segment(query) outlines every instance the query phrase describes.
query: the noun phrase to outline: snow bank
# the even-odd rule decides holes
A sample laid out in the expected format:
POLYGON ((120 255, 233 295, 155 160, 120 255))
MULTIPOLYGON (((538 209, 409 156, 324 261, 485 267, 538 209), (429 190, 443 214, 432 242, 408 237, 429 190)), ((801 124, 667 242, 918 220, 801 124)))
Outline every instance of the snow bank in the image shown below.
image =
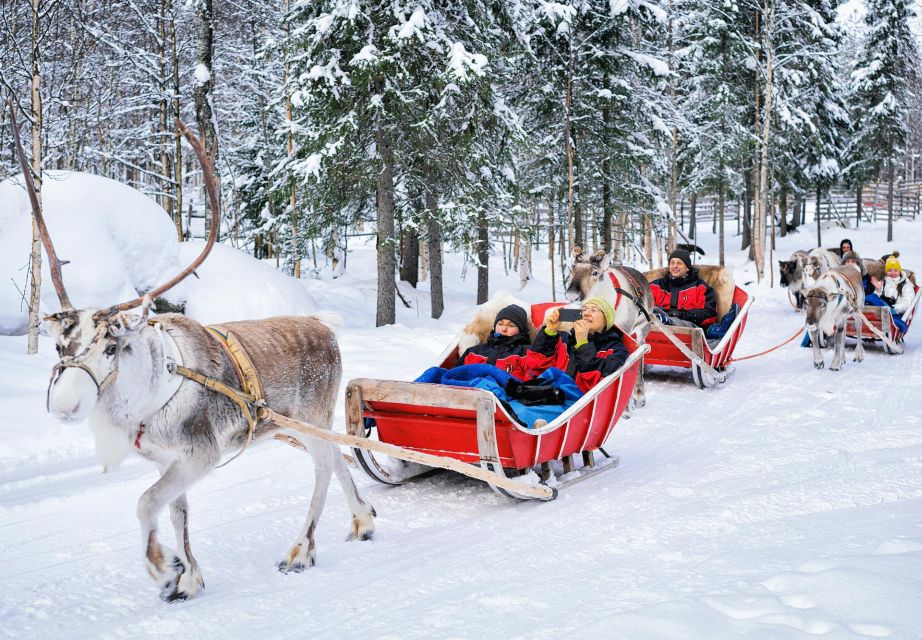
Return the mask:
MULTIPOLYGON (((138 291, 148 289, 159 283, 166 273, 177 270, 178 250, 174 225, 164 210, 152 200, 131 187, 106 178, 77 172, 46 171, 42 190, 43 210, 58 258, 69 263, 62 267, 64 283, 73 305, 80 307, 105 306, 135 297, 138 291)), ((20 176, 0 183, 0 330, 0 334, 14 335, 26 332, 27 310, 21 294, 26 289, 31 240, 31 207, 20 176)), ((61 309, 51 282, 47 259, 43 258, 41 312, 50 313, 61 309)))
MULTIPOLYGON (((307 289, 297 280, 239 250, 217 243, 203 264, 196 271, 198 278, 193 274, 164 297, 173 302, 186 301, 186 315, 204 324, 236 320, 255 319, 278 315, 304 315, 315 311, 317 307, 307 289)), ((204 241, 198 240, 182 243, 179 247, 180 263, 190 264, 204 247, 204 241)))

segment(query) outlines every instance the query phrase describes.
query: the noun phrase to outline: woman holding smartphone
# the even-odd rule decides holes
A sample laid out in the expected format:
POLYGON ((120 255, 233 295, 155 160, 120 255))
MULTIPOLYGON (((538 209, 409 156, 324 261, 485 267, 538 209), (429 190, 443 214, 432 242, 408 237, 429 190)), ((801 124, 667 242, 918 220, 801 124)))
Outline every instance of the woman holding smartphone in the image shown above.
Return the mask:
POLYGON ((597 384, 603 377, 615 372, 623 365, 629 354, 624 344, 622 332, 614 325, 614 309, 608 301, 600 297, 592 297, 583 302, 581 315, 573 324, 572 330, 568 333, 560 333, 561 309, 557 308, 550 311, 545 318, 545 323, 526 354, 526 366, 533 376, 551 367, 561 369, 573 378, 584 393, 597 384))

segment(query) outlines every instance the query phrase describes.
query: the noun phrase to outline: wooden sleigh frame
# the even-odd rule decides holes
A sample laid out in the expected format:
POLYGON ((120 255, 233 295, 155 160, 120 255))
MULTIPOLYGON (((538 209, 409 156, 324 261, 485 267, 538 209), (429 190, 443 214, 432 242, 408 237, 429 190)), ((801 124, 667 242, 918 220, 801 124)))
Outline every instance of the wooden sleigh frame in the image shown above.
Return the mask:
MULTIPOLYGON (((352 379, 346 388, 346 418, 348 434, 370 439, 372 430, 365 428, 364 418, 374 418, 378 440, 403 450, 475 465, 493 475, 485 479, 496 492, 509 497, 553 499, 560 488, 581 480, 598 471, 616 466, 618 460, 608 455, 602 447, 629 403, 642 361, 649 348, 625 338, 630 354, 624 366, 605 378, 556 419, 540 428, 527 428, 516 422, 493 394, 481 389, 375 379, 352 379), (560 460, 563 473, 559 479, 553 475, 550 464, 560 460), (546 491, 542 495, 534 495, 535 484, 546 491), (527 473, 536 466, 539 474, 527 473), (494 480, 504 480, 502 487, 494 480)), ((403 463, 363 447, 355 447, 353 451, 358 465, 373 479, 386 484, 398 485, 431 471, 430 467, 403 456, 403 463)), ((442 365, 452 365, 458 357, 457 340, 443 354, 442 365)), ((548 303, 531 307, 537 326, 548 308, 558 305, 548 303)))
MULTIPOLYGON (((914 285, 914 296, 908 308, 904 321, 907 327, 905 332, 900 330, 893 320, 893 312, 891 307, 865 306, 862 312, 868 322, 878 330, 895 345, 901 343, 910 326, 918 308, 919 302, 922 297, 922 287, 914 285)), ((861 328, 861 340, 881 342, 885 352, 891 355, 903 353, 893 348, 886 340, 882 340, 867 326, 863 324, 861 328)), ((858 337, 854 329, 848 324, 847 337, 854 338, 858 337)))
MULTIPOLYGON (((718 318, 722 318, 734 303, 739 305, 739 312, 726 333, 714 347, 709 344, 702 328, 668 326, 671 333, 707 365, 717 371, 726 370, 746 325, 749 309, 754 301, 754 297, 733 283, 729 270, 722 267, 704 265, 699 268, 700 276, 714 288, 717 300, 718 318)), ((652 349, 645 359, 646 364, 691 369, 693 382, 701 389, 709 388, 717 385, 719 381, 714 375, 688 357, 660 330, 653 327, 646 338, 646 342, 652 349)), ((650 282, 665 275, 666 269, 658 269, 644 274, 650 282)))

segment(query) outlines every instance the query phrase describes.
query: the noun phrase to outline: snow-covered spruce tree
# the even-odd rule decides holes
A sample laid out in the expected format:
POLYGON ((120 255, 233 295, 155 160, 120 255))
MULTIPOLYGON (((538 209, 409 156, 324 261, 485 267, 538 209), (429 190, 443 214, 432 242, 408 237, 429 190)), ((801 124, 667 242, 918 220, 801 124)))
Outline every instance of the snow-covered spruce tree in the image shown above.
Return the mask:
POLYGON ((298 51, 292 62, 292 96, 298 153, 290 167, 308 188, 314 216, 339 215, 347 210, 363 214, 374 205, 378 239, 378 326, 394 322, 395 208, 404 204, 397 199, 429 196, 437 202, 451 194, 445 189, 452 181, 468 188, 483 183, 477 162, 485 156, 472 151, 474 140, 494 139, 497 129, 489 119, 496 118, 487 55, 497 34, 492 32, 493 8, 486 2, 425 1, 412 7, 331 0, 292 4, 293 39, 298 51))
MULTIPOLYGON (((718 218, 723 219, 723 210, 728 193, 738 193, 744 187, 740 169, 746 162, 746 152, 752 148, 750 111, 752 78, 751 63, 754 46, 749 31, 749 20, 743 6, 733 0, 722 0, 714 3, 703 0, 691 0, 682 5, 685 9, 679 22, 678 72, 682 78, 679 103, 687 125, 681 133, 681 165, 685 171, 682 181, 688 193, 712 193, 718 197, 718 218)), ((721 245, 719 260, 723 261, 723 249, 721 245)), ((722 229, 719 242, 723 244, 722 229)))
POLYGON ((773 186, 780 202, 782 235, 788 230, 786 212, 789 196, 794 195, 798 201, 814 188, 819 199, 841 178, 843 157, 848 140, 849 124, 843 75, 842 31, 836 22, 836 8, 830 0, 805 0, 785 3, 779 7, 775 43, 776 58, 775 79, 775 122, 772 153, 773 186))
POLYGON ((529 40, 535 69, 526 94, 517 104, 523 104, 528 135, 522 162, 528 166, 526 190, 544 194, 553 201, 562 188, 564 196, 560 214, 566 222, 570 245, 586 248, 594 236, 602 247, 610 247, 615 217, 621 209, 643 220, 655 213, 660 191, 651 177, 653 160, 662 156, 656 140, 669 134, 663 122, 665 98, 657 79, 667 72, 654 43, 655 33, 665 14, 644 1, 619 3, 574 1, 562 3, 534 2, 529 40))
POLYGON ((895 178, 895 166, 905 152, 907 131, 906 117, 911 98, 910 89, 915 83, 919 62, 918 47, 908 21, 915 15, 908 0, 866 0, 867 11, 865 21, 867 29, 852 77, 854 85, 854 116, 856 141, 854 145, 864 156, 864 162, 870 175, 877 176, 885 175, 888 182, 888 223, 887 240, 892 241, 893 186, 895 178))

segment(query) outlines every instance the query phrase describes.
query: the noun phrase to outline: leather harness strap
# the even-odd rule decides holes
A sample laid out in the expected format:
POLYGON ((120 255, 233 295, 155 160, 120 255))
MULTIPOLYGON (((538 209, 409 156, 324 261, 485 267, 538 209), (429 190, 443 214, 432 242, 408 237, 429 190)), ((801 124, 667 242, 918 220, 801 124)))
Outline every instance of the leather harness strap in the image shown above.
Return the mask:
POLYGON ((217 327, 207 326, 205 328, 225 350, 236 371, 242 390, 236 389, 196 371, 177 365, 172 367, 173 372, 194 381, 208 389, 224 395, 237 404, 248 424, 247 438, 240 450, 232 457, 217 467, 223 467, 241 455, 252 441, 259 418, 258 413, 260 408, 265 407, 265 394, 257 373, 247 353, 235 336, 229 331, 222 333, 217 327))

